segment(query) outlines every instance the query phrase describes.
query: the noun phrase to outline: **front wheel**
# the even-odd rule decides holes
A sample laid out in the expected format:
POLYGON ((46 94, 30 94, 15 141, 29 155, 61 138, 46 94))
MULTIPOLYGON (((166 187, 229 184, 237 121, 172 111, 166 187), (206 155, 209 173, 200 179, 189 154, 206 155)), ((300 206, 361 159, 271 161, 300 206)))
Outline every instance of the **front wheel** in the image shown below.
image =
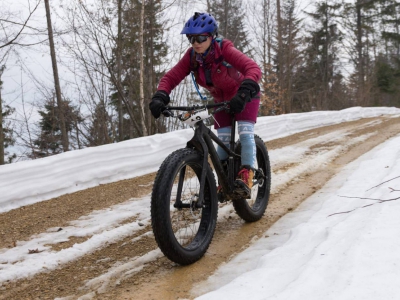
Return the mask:
POLYGON ((201 153, 193 149, 181 149, 172 153, 165 159, 158 172, 154 184, 151 199, 151 212, 152 226, 156 241, 164 254, 171 260, 182 265, 192 264, 201 258, 207 250, 211 242, 216 226, 218 205, 216 195, 216 184, 214 175, 209 165, 206 171, 206 176, 204 190, 204 196, 202 208, 195 205, 199 199, 201 174, 203 167, 203 157, 201 153))
MULTIPOLYGON (((271 171, 269 157, 267 149, 263 141, 259 136, 255 135, 256 153, 256 159, 255 166, 256 172, 253 181, 253 185, 250 199, 244 199, 241 198, 233 200, 233 205, 237 214, 243 219, 248 222, 252 222, 257 221, 262 218, 266 209, 270 197, 271 179, 271 171)), ((241 152, 241 144, 239 140, 235 147, 235 153, 240 154, 241 152)))

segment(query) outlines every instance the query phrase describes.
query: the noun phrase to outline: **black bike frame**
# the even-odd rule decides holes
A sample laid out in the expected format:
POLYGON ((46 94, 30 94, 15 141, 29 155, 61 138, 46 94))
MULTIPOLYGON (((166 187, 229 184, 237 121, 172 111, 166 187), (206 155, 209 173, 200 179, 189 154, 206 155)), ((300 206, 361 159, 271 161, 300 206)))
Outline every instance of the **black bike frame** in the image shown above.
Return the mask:
MULTIPOLYGON (((203 164, 200 182, 199 200, 196 203, 196 208, 202 208, 203 204, 205 181, 208 165, 208 155, 210 157, 225 195, 229 197, 233 195, 235 175, 234 173, 235 165, 235 159, 240 160, 241 156, 234 152, 235 143, 236 121, 233 115, 232 119, 231 128, 230 148, 226 147, 224 143, 204 124, 203 119, 194 125, 195 130, 194 135, 191 140, 188 141, 186 148, 194 148, 203 153, 203 164), (214 145, 212 141, 218 144, 222 149, 228 153, 228 176, 226 175, 214 145)), ((180 194, 182 187, 185 168, 181 170, 178 188, 178 193, 174 207, 179 208, 186 208, 186 206, 190 206, 190 204, 183 204, 180 199, 180 194)), ((180 110, 187 111, 194 110, 194 107, 169 107, 170 110, 180 110)), ((211 104, 206 106, 206 108, 210 108, 224 105, 222 102, 217 104, 211 104)))

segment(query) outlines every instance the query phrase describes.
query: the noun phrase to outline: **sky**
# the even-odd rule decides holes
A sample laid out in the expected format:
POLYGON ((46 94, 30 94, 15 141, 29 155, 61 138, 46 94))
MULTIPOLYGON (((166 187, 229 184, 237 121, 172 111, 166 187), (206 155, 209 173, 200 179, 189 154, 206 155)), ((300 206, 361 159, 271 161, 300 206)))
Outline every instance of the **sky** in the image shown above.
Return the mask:
MULTIPOLYGON (((2 96, 4 102, 17 110, 12 118, 18 121, 16 131, 22 131, 26 139, 27 134, 24 127, 26 118, 31 127, 41 118, 37 111, 38 107, 43 106, 45 98, 54 89, 53 78, 49 48, 47 44, 35 44, 42 41, 47 39, 45 10, 43 0, 28 23, 29 26, 43 30, 39 36, 36 31, 26 30, 19 42, 26 44, 34 44, 28 47, 14 47, 6 62, 6 69, 2 76, 3 83, 2 96)), ((165 0, 167 8, 164 12, 166 28, 164 39, 170 48, 169 57, 165 61, 165 68, 169 69, 180 57, 182 53, 182 41, 179 34, 184 23, 195 11, 204 11, 206 1, 173 1, 165 0), (168 3, 175 3, 171 7, 168 3)), ((66 49, 62 46, 59 38, 55 36, 59 72, 62 92, 64 96, 78 102, 78 98, 76 94, 75 77, 66 66, 73 64, 66 53, 66 49)), ((16 15, 14 20, 23 24, 29 13, 29 2, 32 8, 38 0, 0 0, 0 6, 16 15)), ((58 32, 66 28, 61 18, 66 0, 51 0, 51 4, 53 31, 58 32)), ((299 0, 300 8, 309 8, 310 0, 299 0)), ((95 2, 95 0, 85 0, 85 3, 95 2)), ((188 42, 184 41, 184 47, 189 47, 188 42)), ((81 109, 85 111, 84 105, 81 109)), ((0 56, 5 52, 0 52, 0 56)))
MULTIPOLYGON (((217 271, 192 291, 193 298, 200 295, 199 299, 332 299, 397 299, 400 289, 398 284, 400 257, 400 240, 396 238, 400 235, 399 201, 384 202, 340 196, 381 199, 400 197, 400 192, 388 189, 398 187, 400 179, 390 181, 373 189, 377 184, 400 176, 400 135, 397 135, 346 166, 320 190, 306 200, 295 210, 285 215, 248 248, 228 262, 219 267, 217 271)), ((46 158, 7 165, 0 167, 0 213, 76 191, 103 184, 155 172, 165 157, 174 150, 184 146, 193 133, 192 128, 113 144, 73 151, 46 158)), ((46 269, 51 270, 94 251, 113 241, 119 241, 143 229, 142 225, 150 225, 150 194, 140 198, 133 198, 104 210, 95 211, 72 222, 61 231, 52 228, 25 241, 16 241, 16 247, 0 249, 0 283, 34 275, 46 269), (89 237, 86 241, 58 251, 51 250, 47 245, 68 240, 70 236, 89 237), (28 249, 38 249, 43 252, 32 255, 28 255, 28 249), (136 215, 138 221, 131 223, 123 222, 136 215)), ((255 131, 265 141, 271 140, 314 128, 386 114, 396 118, 400 117, 400 108, 365 108, 355 107, 339 111, 313 112, 259 118, 255 131)), ((270 151, 270 158, 272 166, 290 162, 297 166, 279 174, 272 174, 272 192, 294 179, 304 171, 329 162, 345 147, 352 146, 343 144, 323 152, 316 158, 308 160, 306 154, 315 143, 330 140, 340 141, 347 132, 336 132, 332 134, 326 134, 298 144, 270 151)), ((81 284, 100 292, 115 280, 120 280, 163 255, 158 248, 143 255, 117 264, 100 276, 81 284)), ((227 204, 218 213, 219 223, 231 214, 232 206, 227 204)), ((153 234, 150 230, 136 237, 134 242, 153 234)), ((353 142, 365 140, 370 135, 358 136, 353 142)))

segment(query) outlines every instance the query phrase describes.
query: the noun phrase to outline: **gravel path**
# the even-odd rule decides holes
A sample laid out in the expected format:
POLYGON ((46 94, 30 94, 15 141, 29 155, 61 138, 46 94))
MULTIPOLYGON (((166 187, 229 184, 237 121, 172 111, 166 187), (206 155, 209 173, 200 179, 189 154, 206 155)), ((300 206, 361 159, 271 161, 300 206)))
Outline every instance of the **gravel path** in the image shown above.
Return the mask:
MULTIPOLYGON (((320 188, 345 165, 389 138, 400 133, 400 118, 380 117, 339 124, 311 130, 266 143, 269 150, 273 150, 307 141, 324 134, 337 132, 341 135, 345 129, 346 134, 341 140, 342 149, 332 161, 315 169, 304 171, 298 178, 283 186, 279 186, 272 195, 265 215, 260 222, 247 224, 234 215, 218 223, 213 242, 204 258, 190 266, 183 267, 175 265, 160 254, 152 235, 150 226, 145 226, 138 232, 124 239, 107 245, 88 255, 79 258, 52 271, 44 271, 30 278, 0 283, 0 299, 75 299, 85 295, 85 299, 191 299, 190 289, 198 282, 205 279, 216 270, 219 265, 247 247, 254 237, 262 237, 264 232, 275 222, 286 213, 294 209, 303 201, 320 188), (144 268, 135 273, 119 272, 115 271, 117 266, 135 257, 145 257, 150 254, 159 258, 148 262, 144 268), (369 134, 367 140, 355 142, 356 137, 369 134)), ((141 197, 150 193, 155 173, 140 177, 100 186, 60 197, 0 214, 0 249, 15 247, 16 242, 29 240, 35 235, 45 232, 50 228, 64 228, 71 222, 96 210, 104 209, 137 197, 141 197)), ((314 144, 307 155, 310 159, 317 159, 322 150, 337 146, 334 140, 329 142, 314 144)), ((86 241, 89 237, 71 237, 68 242, 51 244, 55 252, 86 241)), ((296 166, 289 164, 273 165, 273 172, 277 174, 283 173, 296 166)))

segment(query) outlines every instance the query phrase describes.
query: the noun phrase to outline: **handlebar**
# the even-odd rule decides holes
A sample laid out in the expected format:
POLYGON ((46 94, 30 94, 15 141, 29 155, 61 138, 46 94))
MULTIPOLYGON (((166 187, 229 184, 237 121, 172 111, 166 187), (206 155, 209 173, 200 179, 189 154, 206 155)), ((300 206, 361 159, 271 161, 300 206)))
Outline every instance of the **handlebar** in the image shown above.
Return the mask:
POLYGON ((192 111, 207 110, 212 108, 219 107, 210 114, 214 114, 220 111, 229 109, 229 103, 230 102, 227 101, 223 102, 215 103, 203 105, 183 106, 166 106, 165 110, 161 113, 167 117, 173 116, 175 115, 171 112, 174 111, 184 111, 188 112, 192 111))
POLYGON ((222 102, 216 103, 203 105, 183 106, 166 106, 162 114, 167 117, 175 117, 172 111, 182 111, 187 112, 175 116, 180 120, 188 125, 192 126, 198 122, 209 118, 220 111, 224 110, 229 111, 229 102, 222 102), (216 108, 214 111, 209 113, 207 109, 216 108))

